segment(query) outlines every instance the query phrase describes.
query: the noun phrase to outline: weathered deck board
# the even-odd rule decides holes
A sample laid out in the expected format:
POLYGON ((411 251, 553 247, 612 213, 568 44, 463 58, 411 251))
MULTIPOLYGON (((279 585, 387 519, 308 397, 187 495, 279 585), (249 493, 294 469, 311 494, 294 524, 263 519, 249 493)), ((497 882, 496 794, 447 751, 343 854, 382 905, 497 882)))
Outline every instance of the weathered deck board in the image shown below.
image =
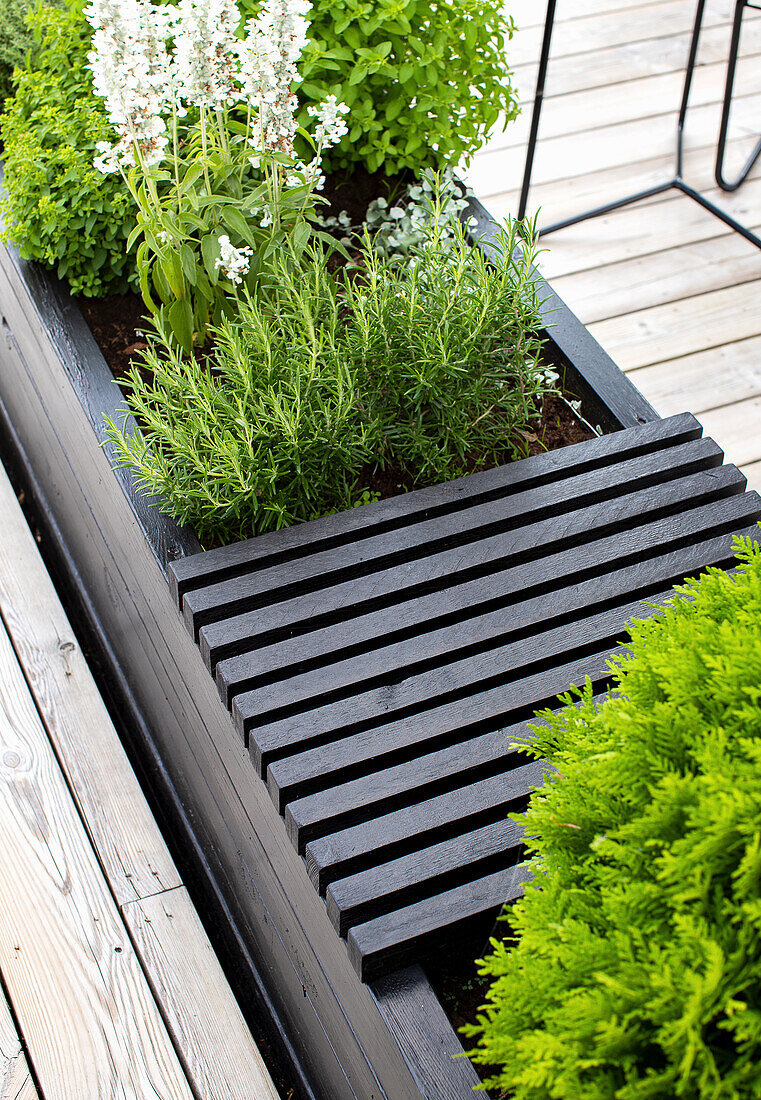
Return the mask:
POLYGON ((0 511, 4 522, 0 553, 0 611, 53 747, 100 867, 99 875, 120 908, 122 938, 133 937, 138 958, 193 1088, 195 1100, 273 1100, 277 1095, 130 766, 4 472, 0 468, 0 511))
POLYGON ((21 1040, 16 1030, 9 1007, 0 989, 0 1100, 39 1100, 37 1091, 32 1080, 21 1040))
POLYGON ((0 895, 0 968, 44 1093, 62 1100, 79 1096, 125 1097, 160 1095, 168 1100, 192 1100, 192 1094, 145 977, 48 740, 7 633, 2 628, 0 636, 0 827, 4 840, 3 874, 0 895))
MULTIPOLYGON (((761 328, 761 253, 683 195, 670 194, 558 232, 544 239, 540 267, 569 305, 620 365, 635 372, 630 377, 662 416, 686 409, 698 414, 708 431, 757 486, 761 443, 758 338, 761 328)), ((558 0, 556 24, 529 209, 541 208, 544 225, 657 183, 672 176, 675 127, 695 3, 629 3, 624 0, 558 0)), ((761 160, 744 186, 731 196, 717 191, 712 177, 733 5, 723 0, 708 0, 685 135, 685 179, 757 231, 761 223, 761 160)), ((516 212, 545 5, 516 0, 507 7, 521 27, 507 49, 526 114, 518 125, 496 132, 469 170, 476 194, 499 216, 516 212)), ((761 124, 757 103, 761 88, 761 13, 748 8, 744 17, 726 167, 730 176, 751 150, 761 124)))

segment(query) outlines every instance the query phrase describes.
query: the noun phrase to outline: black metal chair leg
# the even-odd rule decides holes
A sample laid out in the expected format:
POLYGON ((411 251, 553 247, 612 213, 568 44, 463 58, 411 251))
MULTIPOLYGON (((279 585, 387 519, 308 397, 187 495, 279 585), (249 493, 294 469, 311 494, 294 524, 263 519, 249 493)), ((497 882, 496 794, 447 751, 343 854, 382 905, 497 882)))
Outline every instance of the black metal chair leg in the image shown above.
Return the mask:
MULTIPOLYGON (((706 0, 696 0, 696 5, 677 124, 675 159, 675 175, 661 183, 546 226, 539 231, 540 237, 589 219, 601 216, 628 205, 670 190, 675 189, 699 204, 756 247, 761 249, 761 238, 686 183, 682 177, 683 161, 683 138, 706 0)), ((517 216, 522 219, 526 213, 550 52, 551 40, 555 17, 556 0, 548 0, 547 9, 525 166, 517 216)), ((718 173, 726 137, 743 7, 761 8, 761 4, 745 0, 737 0, 724 108, 725 114, 717 164, 718 173)), ((761 140, 738 182, 727 186, 717 180, 725 190, 734 190, 743 180, 761 151, 761 140)))
POLYGON ((715 179, 718 186, 726 192, 732 192, 738 189, 744 181, 761 153, 761 138, 739 175, 732 181, 726 179, 724 173, 724 161, 733 91, 743 14, 746 7, 751 7, 757 10, 761 10, 760 6, 747 0, 736 0, 729 57, 725 87, 715 169, 715 179))
POLYGON ((518 211, 518 218, 523 219, 526 214, 534 157, 537 141, 551 42, 555 16, 556 0, 548 0, 533 108, 524 173, 518 211))

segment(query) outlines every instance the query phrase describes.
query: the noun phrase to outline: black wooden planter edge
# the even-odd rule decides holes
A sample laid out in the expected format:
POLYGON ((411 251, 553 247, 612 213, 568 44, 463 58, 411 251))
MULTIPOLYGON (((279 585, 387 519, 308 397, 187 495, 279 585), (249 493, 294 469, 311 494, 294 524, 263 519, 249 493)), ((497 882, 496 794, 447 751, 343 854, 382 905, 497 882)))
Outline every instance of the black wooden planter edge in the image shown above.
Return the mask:
MULTIPOLYGON (((60 282, 36 265, 21 260, 16 249, 9 249, 16 269, 43 324, 54 333, 61 363, 99 441, 107 446, 102 411, 108 408, 110 417, 119 422, 126 413, 126 407, 109 368, 74 299, 60 282), (46 299, 53 304, 54 316, 43 316, 38 303, 46 299)), ((589 396, 598 403, 609 428, 627 427, 659 418, 653 409, 540 276, 539 294, 544 301, 543 314, 547 319, 549 340, 556 350, 558 359, 581 381, 580 396, 589 396), (584 356, 582 364, 574 356, 584 356)), ((113 469, 155 558, 166 575, 168 562, 198 552, 201 548, 193 532, 160 513, 137 488, 131 471, 113 469)), ((400 1040, 406 1030, 408 1020, 420 1014, 421 1002, 435 996, 419 967, 412 967, 370 987, 392 1031, 400 1040)), ((183 842, 203 859, 202 875, 223 907, 224 893, 196 841, 193 828, 158 757, 154 760, 167 797, 174 807, 175 824, 183 833, 183 842)), ((111 649, 65 545, 59 534, 56 548, 96 633, 106 657, 111 649)), ((488 255, 496 224, 480 203, 473 201, 465 215, 477 218, 474 234, 488 255)), ((27 478, 35 478, 18 438, 11 444, 27 478)), ((245 961, 258 988, 262 1006, 270 1000, 251 958, 245 961)), ((112 674, 128 702, 131 694, 116 660, 112 658, 112 674)), ((295 1050, 289 1048, 288 1057, 307 1094, 309 1093, 295 1050)), ((460 1044, 451 1027, 449 1036, 429 1036, 432 1045, 439 1043, 451 1049, 451 1041, 460 1044)), ((52 519, 43 492, 36 486, 36 497, 52 519)), ((10 438, 13 427, 0 407, 10 438)), ((238 951, 246 952, 242 939, 236 934, 238 951)), ((146 747, 156 755, 148 730, 146 747)), ((13 336, 3 317, 3 325, 9 338, 13 336)), ((138 712, 135 719, 144 726, 138 712)), ((56 542, 55 528, 50 533, 56 542)))
MULTIPOLYGON (((115 475, 150 548, 166 578, 168 561, 201 551, 194 533, 152 507, 149 498, 139 492, 130 471, 114 467, 113 454, 104 431, 103 410, 116 422, 128 411, 112 374, 77 304, 61 282, 35 264, 22 259, 14 247, 6 250, 42 324, 52 333, 60 362, 99 442, 106 448, 115 475), (39 303, 47 299, 55 316, 41 310, 39 303)), ((448 1058, 462 1051, 462 1045, 447 1020, 421 967, 411 966, 369 987, 370 991, 415 1080, 420 1082, 421 1096, 433 1095, 436 1077, 446 1071, 448 1058), (407 1049, 405 1040, 417 1034, 419 1049, 407 1049)), ((126 707, 123 717, 145 736, 144 747, 156 772, 148 778, 172 808, 168 814, 179 850, 202 855, 199 876, 213 894, 211 908, 229 914, 223 886, 197 839, 193 825, 174 789, 148 726, 144 720, 91 601, 65 539, 54 522, 45 531, 55 547, 54 552, 101 657, 108 666, 117 707, 126 707)), ((265 1039, 275 1047, 280 1043, 280 1059, 288 1065, 306 1100, 315 1096, 287 1030, 280 1024, 273 1002, 232 916, 229 950, 247 970, 255 987, 255 1001, 271 1016, 265 1039)), ((6 430, 0 454, 6 449, 43 516, 54 517, 55 509, 41 487, 5 407, 0 400, 0 427, 6 430)), ((469 1063, 460 1061, 452 1071, 452 1094, 461 1095, 457 1085, 467 1075, 478 1081, 469 1063)), ((0 321, 5 339, 16 342, 4 315, 0 321)))

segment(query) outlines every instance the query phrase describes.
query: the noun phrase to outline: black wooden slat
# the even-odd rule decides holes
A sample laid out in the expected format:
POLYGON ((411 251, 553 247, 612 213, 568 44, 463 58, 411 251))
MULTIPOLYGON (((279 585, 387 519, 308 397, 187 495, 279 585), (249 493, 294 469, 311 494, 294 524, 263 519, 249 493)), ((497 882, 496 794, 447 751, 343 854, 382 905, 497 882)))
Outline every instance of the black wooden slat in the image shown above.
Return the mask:
POLYGON ((486 540, 491 535, 514 531, 536 522, 590 506, 693 471, 721 464, 721 450, 710 440, 697 440, 660 452, 643 454, 626 464, 614 464, 526 490, 433 519, 422 517, 402 530, 383 533, 294 560, 284 570, 281 563, 251 573, 187 592, 182 603, 186 621, 196 637, 202 625, 280 600, 329 587, 341 579, 365 577, 404 566, 431 553, 486 540))
MULTIPOLYGON (((381 663, 381 676, 376 676, 375 653, 335 664, 299 677, 261 688, 258 693, 262 712, 257 724, 284 716, 331 706, 335 720, 345 727, 364 720, 371 720, 378 714, 391 715, 411 712, 446 700, 470 696, 474 683, 483 688, 508 684, 534 670, 551 667, 558 662, 579 656, 580 668, 586 655, 613 648, 625 635, 625 624, 632 615, 648 613, 637 598, 544 630, 540 619, 537 629, 525 637, 418 672, 401 663, 390 677, 388 667, 381 663)), ((653 595, 655 600, 668 598, 668 589, 653 595)))
POLYGON ((702 436, 702 427, 691 414, 685 413, 544 454, 515 463, 343 513, 327 517, 170 563, 171 582, 179 605, 186 592, 196 587, 234 578, 248 572, 278 564, 351 541, 359 541, 369 533, 392 529, 412 521, 421 513, 435 514, 454 511, 511 490, 515 486, 530 487, 609 463, 618 463, 647 452, 667 448, 702 436))
POLYGON ((380 974, 427 953, 446 942, 456 927, 458 944, 465 950, 469 939, 477 944, 480 937, 481 946, 502 906, 520 896, 530 876, 526 868, 513 866, 430 898, 426 898, 352 928, 348 936, 349 953, 353 964, 364 981, 369 981, 380 974))
POLYGON ((548 706, 572 683, 582 684, 587 674, 594 684, 606 679, 611 649, 607 648, 582 661, 577 660, 512 683, 507 691, 503 684, 483 692, 476 690, 465 702, 458 700, 389 722, 271 763, 267 770, 268 788, 280 812, 285 811, 289 835, 295 839, 303 828, 324 821, 332 811, 329 796, 319 793, 378 768, 383 768, 505 725, 511 725, 531 715, 537 707, 548 706))
POLYGON ((721 451, 687 414, 624 432, 196 557, 175 566, 176 590, 201 652, 299 851, 339 933, 348 936, 350 958, 366 980, 472 934, 480 948, 502 903, 520 892, 528 873, 515 865, 522 855, 522 831, 506 815, 521 812, 546 769, 519 749, 537 709, 557 705, 557 696, 588 676, 598 692, 611 681, 610 657, 625 652, 626 623, 671 596, 674 584, 714 564, 731 565, 734 532, 756 534, 761 502, 735 468, 721 465, 721 451))
POLYGON ((619 534, 593 542, 580 563, 577 548, 495 573, 394 606, 392 616, 386 608, 218 662, 217 681, 223 701, 230 707, 233 696, 310 667, 321 667, 336 658, 381 647, 386 655, 397 638, 411 649, 411 665, 433 654, 438 640, 449 636, 458 647, 499 635, 503 628, 512 632, 527 626, 533 613, 548 619, 628 593, 638 592, 656 583, 677 580, 708 564, 717 564, 731 558, 732 534, 708 538, 718 530, 732 530, 752 513, 752 504, 743 496, 735 496, 700 508, 686 531, 674 527, 670 517, 655 521, 640 530, 636 554, 619 534), (519 597, 538 592, 530 601, 519 597))
MULTIPOLYGON (((490 575, 504 565, 501 552, 502 537, 498 536, 479 546, 479 568, 473 554, 466 555, 458 548, 440 554, 433 563, 441 572, 422 569, 424 562, 407 563, 370 578, 344 579, 319 591, 273 602, 268 605, 266 615, 260 610, 224 617, 221 621, 203 626, 200 632, 200 646, 207 666, 213 671, 217 661, 281 639, 314 631, 336 621, 347 621, 404 600, 419 599, 436 590, 450 591, 465 583, 471 583, 490 575), (470 562, 471 576, 463 566, 463 560, 470 562)), ((545 526, 541 558, 585 543, 592 545, 606 537, 606 532, 597 532, 576 513, 554 532, 551 524, 545 526)), ((637 519, 640 497, 632 509, 633 522, 646 523, 648 517, 637 519)), ((715 461, 715 451, 706 453, 708 467, 715 461)), ((628 483, 621 488, 630 491, 639 487, 628 483)))
POLYGON ((326 897, 329 918, 340 935, 344 936, 353 925, 363 923, 389 911, 512 865, 523 858, 523 829, 513 821, 501 819, 426 848, 409 853, 390 862, 361 871, 352 876, 338 880, 329 886, 326 897))
POLYGON ((364 815, 365 806, 342 807, 331 797, 331 790, 350 779, 456 742, 500 726, 515 723, 531 715, 535 709, 549 705, 572 683, 583 684, 587 674, 594 684, 606 678, 611 646, 583 661, 577 660, 515 682, 507 689, 501 686, 471 695, 464 706, 461 700, 426 711, 271 764, 268 770, 268 784, 274 800, 285 817, 289 834, 301 851, 306 841, 333 828, 341 828, 364 815))
MULTIPOLYGON (((412 590, 405 593, 405 599, 416 591, 437 586, 436 579, 446 575, 451 579, 457 564, 464 579, 477 573, 486 574, 500 565, 533 561, 553 551, 552 537, 562 528, 565 536, 557 541, 562 545, 578 545, 578 560, 583 565, 585 548, 596 528, 601 536, 626 529, 626 542, 632 554, 638 554, 644 524, 667 511, 671 513, 674 531, 689 531, 693 527, 676 518, 684 511, 742 491, 745 479, 733 467, 692 475, 661 487, 656 506, 648 489, 598 506, 593 516, 584 511, 562 519, 549 520, 519 531, 493 537, 475 545, 465 554, 460 550, 448 551, 422 562, 410 576, 413 581, 412 590)), ((274 719, 264 711, 262 690, 256 690, 235 696, 232 715, 244 737, 253 726, 274 719)), ((397 595, 403 586, 403 577, 390 570, 382 579, 388 591, 397 595)), ((366 589, 374 590, 368 582, 366 589)), ((393 629, 393 612, 390 616, 393 629)))
POLYGON ((308 844, 305 853, 308 873, 319 892, 323 893, 331 882, 445 839, 506 818, 508 813, 521 811, 532 788, 540 786, 545 768, 541 763, 532 761, 528 764, 505 769, 484 779, 466 781, 453 789, 421 801, 417 800, 410 804, 318 838, 308 844))

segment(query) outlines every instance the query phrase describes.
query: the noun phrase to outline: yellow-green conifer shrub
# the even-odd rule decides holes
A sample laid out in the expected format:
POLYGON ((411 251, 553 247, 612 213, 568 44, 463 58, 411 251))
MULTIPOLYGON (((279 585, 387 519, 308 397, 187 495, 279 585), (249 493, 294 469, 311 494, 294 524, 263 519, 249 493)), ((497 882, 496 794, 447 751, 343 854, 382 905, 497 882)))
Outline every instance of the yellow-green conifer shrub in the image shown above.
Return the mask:
POLYGON ((671 1100, 680 1096, 708 1100, 749 1100, 761 1096, 761 549, 745 539, 738 573, 712 570, 699 581, 688 582, 665 611, 632 625, 631 655, 617 663, 616 688, 600 706, 595 704, 588 684, 580 700, 538 727, 532 751, 557 769, 542 791, 534 794, 525 820, 536 880, 508 914, 513 940, 493 943, 481 970, 493 978, 487 1007, 467 1034, 478 1041, 473 1060, 502 1067, 490 1082, 517 1100, 671 1100))

